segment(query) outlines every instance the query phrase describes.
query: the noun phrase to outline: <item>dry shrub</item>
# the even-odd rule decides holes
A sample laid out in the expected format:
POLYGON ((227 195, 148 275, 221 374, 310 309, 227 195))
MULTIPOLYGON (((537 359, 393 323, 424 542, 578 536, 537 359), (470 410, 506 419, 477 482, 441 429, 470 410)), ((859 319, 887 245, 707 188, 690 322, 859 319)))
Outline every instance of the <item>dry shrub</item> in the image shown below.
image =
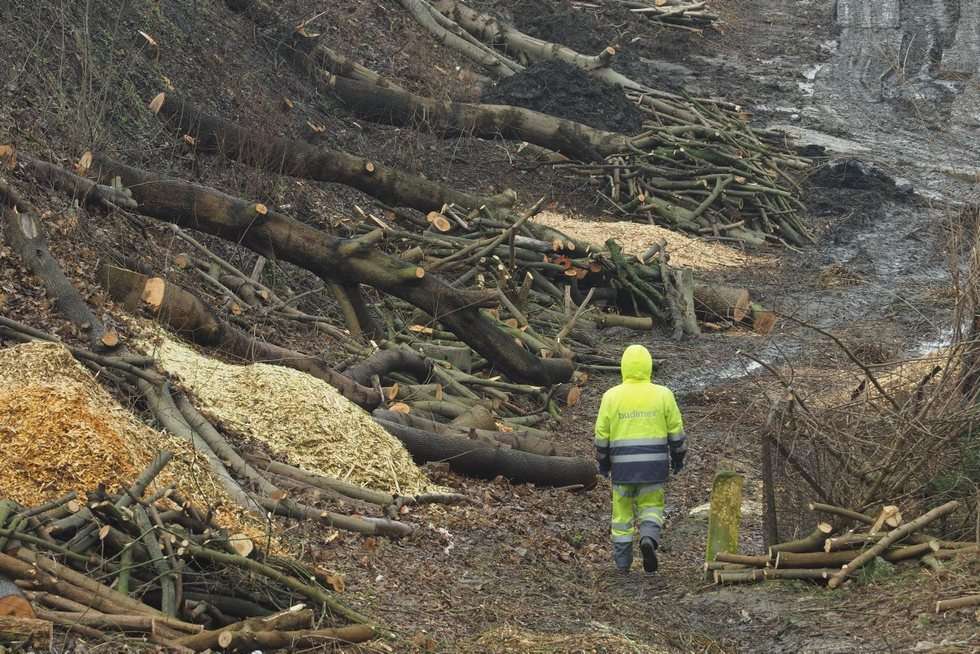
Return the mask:
MULTIPOLYGON (((951 499, 960 500, 961 508, 937 525, 949 538, 973 538, 976 528, 980 478, 980 307, 980 236, 974 236, 969 243, 969 275, 960 276, 959 256, 954 257, 954 287, 958 290, 952 344, 924 357, 887 366, 868 366, 868 353, 837 340, 852 372, 859 374, 859 384, 843 392, 840 385, 803 395, 797 388, 785 402, 771 431, 777 444, 775 456, 775 487, 779 489, 777 516, 781 527, 813 523, 804 506, 812 499, 875 514, 883 504, 898 504, 906 516, 916 515, 951 499)), ((979 235, 976 225, 980 214, 973 214, 970 234, 979 235)), ((962 253, 963 239, 953 248, 962 253)), ((956 230, 960 240, 964 230, 956 230)))

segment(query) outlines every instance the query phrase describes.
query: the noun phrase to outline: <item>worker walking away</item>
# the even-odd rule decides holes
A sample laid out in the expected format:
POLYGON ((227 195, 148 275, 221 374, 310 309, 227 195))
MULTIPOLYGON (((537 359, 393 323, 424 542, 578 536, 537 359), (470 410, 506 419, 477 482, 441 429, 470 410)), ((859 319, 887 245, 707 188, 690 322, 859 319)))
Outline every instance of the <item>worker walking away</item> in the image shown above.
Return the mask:
POLYGON ((633 545, 637 531, 635 523, 639 524, 639 542, 645 572, 653 574, 658 568, 657 554, 664 522, 665 486, 668 476, 668 465, 676 475, 682 468, 686 451, 686 441, 681 414, 671 389, 652 383, 653 362, 649 351, 641 345, 630 345, 623 353, 621 363, 622 383, 610 389, 603 395, 595 427, 595 445, 599 473, 610 478, 612 485, 611 537, 615 563, 621 573, 628 573, 633 561, 633 545))

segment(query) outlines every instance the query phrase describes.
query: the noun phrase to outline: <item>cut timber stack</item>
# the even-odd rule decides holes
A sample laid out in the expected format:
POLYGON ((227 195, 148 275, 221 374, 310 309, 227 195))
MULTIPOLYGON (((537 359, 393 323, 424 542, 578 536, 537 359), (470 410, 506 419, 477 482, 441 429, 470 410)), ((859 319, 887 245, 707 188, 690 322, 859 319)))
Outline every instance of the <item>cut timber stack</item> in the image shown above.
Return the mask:
POLYGON ((6 500, 0 506, 0 590, 9 589, 21 600, 16 611, 0 617, 0 642, 49 647, 53 625, 93 642, 107 641, 111 635, 144 639, 173 651, 246 651, 363 642, 375 636, 369 619, 340 602, 328 588, 331 580, 295 560, 263 552, 244 534, 231 534, 214 523, 212 507, 196 507, 171 490, 145 496, 145 490, 173 457, 165 451, 121 494, 109 494, 101 487, 92 491, 83 505, 70 496, 31 509, 6 500), (321 623, 327 616, 350 623, 329 628, 321 623), (85 538, 91 526, 97 538, 85 538), (278 606, 292 606, 285 612, 278 606))
POLYGON ((811 504, 811 509, 849 520, 857 519, 868 530, 860 531, 853 530, 834 536, 831 523, 821 522, 807 537, 771 546, 766 554, 750 555, 722 552, 706 565, 706 571, 712 573, 716 584, 734 584, 783 579, 810 580, 825 583, 832 590, 877 558, 895 564, 908 561, 919 561, 923 566, 935 571, 942 567, 942 561, 965 557, 976 557, 980 553, 977 543, 946 541, 923 534, 922 529, 937 519, 954 511, 959 505, 954 501, 939 506, 908 522, 903 522, 901 514, 894 505, 883 507, 877 519, 850 510, 823 504, 811 504))

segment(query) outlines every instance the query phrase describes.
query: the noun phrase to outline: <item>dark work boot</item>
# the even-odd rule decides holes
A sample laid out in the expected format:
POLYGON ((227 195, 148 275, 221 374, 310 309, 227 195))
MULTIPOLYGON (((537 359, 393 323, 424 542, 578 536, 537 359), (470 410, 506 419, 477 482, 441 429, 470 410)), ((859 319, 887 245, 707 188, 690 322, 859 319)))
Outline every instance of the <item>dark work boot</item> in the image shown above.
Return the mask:
POLYGON ((647 574, 651 574, 657 571, 658 567, 658 561, 656 553, 657 549, 657 542, 652 538, 648 536, 642 538, 640 542, 640 548, 643 559, 643 566, 644 570, 647 574))

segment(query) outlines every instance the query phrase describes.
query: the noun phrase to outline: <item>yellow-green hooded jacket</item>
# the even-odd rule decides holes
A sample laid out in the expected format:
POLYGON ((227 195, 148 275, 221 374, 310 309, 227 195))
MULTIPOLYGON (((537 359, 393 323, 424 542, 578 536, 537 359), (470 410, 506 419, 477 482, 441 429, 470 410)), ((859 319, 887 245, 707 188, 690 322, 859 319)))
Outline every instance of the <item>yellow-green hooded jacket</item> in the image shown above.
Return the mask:
POLYGON ((613 484, 658 484, 667 481, 670 457, 682 457, 686 451, 686 441, 681 413, 672 392, 666 387, 652 383, 652 357, 646 348, 640 345, 631 345, 624 351, 621 362, 622 383, 610 389, 603 395, 595 427, 596 455, 600 474, 609 474, 613 484))

